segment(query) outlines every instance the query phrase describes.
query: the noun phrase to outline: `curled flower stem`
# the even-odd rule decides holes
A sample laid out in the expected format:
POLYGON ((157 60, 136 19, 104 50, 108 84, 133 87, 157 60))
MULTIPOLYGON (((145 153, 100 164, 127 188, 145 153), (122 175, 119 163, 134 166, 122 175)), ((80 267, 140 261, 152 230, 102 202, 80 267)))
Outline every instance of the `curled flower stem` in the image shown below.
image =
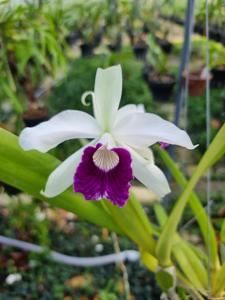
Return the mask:
POLYGON ((89 96, 93 97, 92 98, 92 102, 93 101, 95 96, 94 92, 90 91, 87 91, 83 93, 81 97, 81 101, 84 106, 89 106, 90 104, 91 103, 87 102, 86 98, 89 96))

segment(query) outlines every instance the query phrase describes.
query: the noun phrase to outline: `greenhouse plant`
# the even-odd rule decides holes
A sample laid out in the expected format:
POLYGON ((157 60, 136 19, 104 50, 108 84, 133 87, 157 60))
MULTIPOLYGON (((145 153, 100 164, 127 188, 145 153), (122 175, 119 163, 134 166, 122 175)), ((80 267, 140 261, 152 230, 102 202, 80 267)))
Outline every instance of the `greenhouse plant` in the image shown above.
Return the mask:
POLYGON ((225 93, 224 82, 225 50, 223 38, 224 9, 218 1, 155 1, 97 0, 11 1, 7 0, 0 3, 0 226, 0 274, 1 280, 0 299, 87 300, 146 300, 150 299, 183 300, 225 299, 225 207, 224 164, 225 142, 225 93), (201 93, 191 93, 192 69, 200 70, 201 93))

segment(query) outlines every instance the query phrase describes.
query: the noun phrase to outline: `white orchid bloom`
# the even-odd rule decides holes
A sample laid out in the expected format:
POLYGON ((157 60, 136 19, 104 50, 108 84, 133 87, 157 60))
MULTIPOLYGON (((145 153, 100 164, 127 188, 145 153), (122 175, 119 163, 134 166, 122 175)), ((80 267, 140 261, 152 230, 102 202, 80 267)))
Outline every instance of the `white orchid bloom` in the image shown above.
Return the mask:
POLYGON ((83 98, 90 94, 92 95, 94 114, 95 118, 84 112, 76 110, 67 110, 60 113, 49 120, 31 128, 25 128, 21 133, 19 139, 21 147, 25 150, 35 149, 42 152, 46 152, 67 140, 80 138, 93 139, 90 143, 73 154, 64 161, 50 174, 42 194, 48 197, 54 197, 73 185, 74 191, 83 193, 86 200, 98 200, 102 198, 107 198, 114 204, 122 207, 128 199, 130 183, 134 176, 147 187, 161 197, 169 193, 170 189, 166 178, 162 172, 154 163, 152 152, 148 147, 156 143, 160 142, 182 146, 191 149, 195 149, 187 133, 169 122, 154 114, 144 112, 143 106, 137 106, 132 104, 119 108, 122 91, 122 67, 118 65, 105 69, 98 68, 96 74, 94 92, 86 92, 83 98))

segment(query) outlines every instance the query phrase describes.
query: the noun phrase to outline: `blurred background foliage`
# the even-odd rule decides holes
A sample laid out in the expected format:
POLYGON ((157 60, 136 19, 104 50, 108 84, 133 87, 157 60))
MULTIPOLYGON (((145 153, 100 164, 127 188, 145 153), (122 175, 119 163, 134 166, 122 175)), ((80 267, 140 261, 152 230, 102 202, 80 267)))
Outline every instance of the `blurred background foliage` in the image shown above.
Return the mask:
MULTIPOLYGON (((23 127, 36 125, 64 109, 79 109, 92 113, 92 104, 85 106, 81 103, 81 95, 88 90, 93 90, 96 68, 121 63, 123 71, 123 91, 121 106, 128 103, 143 104, 148 112, 155 112, 168 119, 173 120, 176 85, 182 47, 186 1, 144 0, 135 1, 123 0, 86 0, 18 1, 2 0, 0 4, 0 126, 18 134, 23 127)), ((31 299, 62 299, 85 299, 104 300, 125 299, 121 271, 114 266, 95 270, 65 267, 54 263, 49 259, 48 250, 41 256, 25 254, 10 248, 3 250, 0 259, 2 285, 0 295, 4 299, 23 299, 29 293, 31 299), (22 272, 22 281, 10 287, 5 281, 8 274, 22 272), (64 282, 75 277, 74 281, 68 285, 64 282), (83 286, 77 287, 80 281, 84 282, 83 286), (82 279, 76 278, 82 274, 82 279)), ((96 244, 103 244, 104 248, 102 254, 113 252, 112 240, 109 234, 92 225, 88 225, 83 221, 57 211, 54 218, 48 207, 44 207, 38 202, 29 203, 12 194, 20 192, 1 184, 0 205, 1 218, 0 227, 2 234, 37 243, 70 254, 94 256, 99 255, 95 248, 96 244), (10 195, 5 204, 5 191, 10 195), (59 220, 66 221, 62 225, 59 220)), ((212 114, 211 129, 213 138, 221 127, 225 117, 225 42, 224 21, 225 13, 220 0, 209 1, 210 25, 210 64, 212 76, 211 83, 211 102, 212 114)), ((190 158, 178 152, 181 167, 186 169, 187 176, 191 176, 196 162, 205 150, 206 131, 205 126, 205 93, 194 97, 188 89, 186 101, 187 109, 187 118, 181 115, 182 125, 190 134, 194 143, 201 145, 190 158)), ((148 271, 142 266, 136 264, 128 266, 131 293, 135 300, 159 299, 159 289, 148 271)), ((196 1, 194 32, 191 45, 190 70, 201 72, 205 64, 204 0, 196 1)), ((224 185, 224 171, 223 162, 216 166, 213 176, 213 221, 217 229, 221 227, 221 219, 225 216, 224 185)), ((64 159, 81 145, 83 141, 69 141, 52 151, 59 159, 64 159)), ((189 228, 188 239, 197 244, 201 244, 195 224, 189 228)), ((173 193, 167 206, 169 212, 179 190, 172 181, 173 193)), ((125 238, 120 238, 121 249, 134 248, 133 244, 125 238)), ((205 204, 204 178, 198 189, 201 198, 205 204)), ((187 209, 184 214, 183 225, 192 217, 191 211, 187 209)), ((152 205, 147 204, 145 208, 151 219, 154 219, 152 205)))

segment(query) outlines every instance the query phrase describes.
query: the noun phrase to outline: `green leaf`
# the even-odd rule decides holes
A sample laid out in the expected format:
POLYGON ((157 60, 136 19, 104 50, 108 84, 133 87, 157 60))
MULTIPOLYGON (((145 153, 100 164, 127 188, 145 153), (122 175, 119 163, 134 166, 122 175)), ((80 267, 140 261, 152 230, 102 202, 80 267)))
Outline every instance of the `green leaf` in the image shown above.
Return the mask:
POLYGON ((225 288, 225 263, 224 263, 221 268, 220 270, 216 275, 215 279, 213 283, 212 294, 215 297, 220 297, 224 296, 225 288))
POLYGON ((129 237, 141 247, 147 251, 154 253, 155 241, 152 236, 151 226, 145 213, 140 203, 132 196, 129 198, 127 205, 123 208, 119 208, 113 205, 107 200, 103 200, 99 202, 91 201, 85 201, 81 194, 72 192, 72 189, 69 189, 55 198, 46 198, 40 194, 40 190, 42 190, 50 173, 60 164, 60 161, 48 154, 41 153, 37 151, 25 151, 19 146, 17 137, 6 130, 0 129, 0 180, 20 189, 41 200, 45 200, 53 206, 57 206, 69 211, 73 212, 79 216, 91 222, 107 228, 120 234, 125 234, 129 237))
POLYGON ((191 194, 197 183, 204 173, 224 154, 225 150, 225 123, 217 134, 213 141, 199 163, 192 177, 188 183, 184 191, 178 200, 169 217, 164 227, 157 244, 156 251, 157 257, 161 266, 167 266, 171 264, 171 254, 173 241, 173 237, 174 237, 185 207, 189 199, 191 194), (168 240, 168 235, 170 237, 168 240))
POLYGON ((146 267, 152 272, 156 272, 157 271, 158 263, 157 259, 148 252, 142 250, 140 251, 141 255, 141 260, 146 267))
POLYGON ((4 182, 24 191, 38 199, 47 201, 49 203, 53 206, 61 207, 66 210, 70 211, 87 220, 98 225, 107 227, 112 230, 118 233, 123 233, 123 232, 112 219, 109 214, 107 214, 99 204, 93 201, 85 201, 81 195, 77 193, 73 193, 71 189, 54 198, 46 198, 40 194, 40 190, 42 190, 50 173, 60 164, 60 161, 48 154, 44 154, 37 151, 25 151, 19 146, 17 137, 11 133, 3 129, 0 129, 0 181, 4 182))
MULTIPOLYGON (((190 195, 188 204, 189 204, 192 211, 198 223, 203 236, 206 247, 207 249, 210 241, 210 260, 212 264, 214 269, 218 269, 219 265, 218 248, 216 236, 215 232, 210 221, 210 240, 208 237, 208 217, 206 212, 202 204, 196 194, 193 191, 190 195)), ((177 165, 166 151, 160 149, 160 147, 157 147, 158 152, 174 178, 181 188, 184 189, 188 182, 181 171, 177 165)))
POLYGON ((23 107, 19 100, 16 96, 16 93, 12 91, 12 89, 8 85, 4 83, 5 84, 1 84, 1 87, 2 89, 5 93, 11 102, 12 105, 17 113, 19 113, 23 112, 23 107))
MULTIPOLYGON (((202 261, 207 262, 208 261, 203 252, 198 248, 189 243, 184 240, 176 233, 174 240, 172 248, 172 259, 175 266, 179 265, 186 277, 191 283, 194 286, 199 289, 207 288, 207 284, 208 280, 207 271, 202 261)), ((157 219, 161 227, 166 223, 168 217, 163 207, 157 202, 154 206, 154 210, 156 214, 157 219)))
POLYGON ((132 194, 125 207, 121 209, 116 206, 112 205, 110 202, 106 201, 103 204, 106 210, 110 215, 116 224, 118 224, 122 231, 143 249, 150 252, 153 256, 155 253, 155 245, 156 243, 153 237, 153 232, 149 221, 141 205, 132 194))
POLYGON ((195 289, 203 293, 205 293, 206 287, 202 282, 201 277, 200 279, 197 273, 196 275, 196 268, 192 265, 194 264, 190 264, 190 260, 187 254, 185 247, 182 246, 185 244, 181 243, 183 244, 177 244, 177 246, 175 247, 173 247, 173 254, 175 258, 178 263, 179 268, 183 271, 182 272, 185 276, 195 289))
POLYGON ((162 204, 157 203, 156 202, 153 206, 156 217, 160 225, 161 228, 166 222, 167 221, 168 217, 165 210, 164 209, 161 205, 162 204))
POLYGON ((220 233, 221 241, 224 245, 225 243, 225 220, 224 218, 222 225, 220 233))

